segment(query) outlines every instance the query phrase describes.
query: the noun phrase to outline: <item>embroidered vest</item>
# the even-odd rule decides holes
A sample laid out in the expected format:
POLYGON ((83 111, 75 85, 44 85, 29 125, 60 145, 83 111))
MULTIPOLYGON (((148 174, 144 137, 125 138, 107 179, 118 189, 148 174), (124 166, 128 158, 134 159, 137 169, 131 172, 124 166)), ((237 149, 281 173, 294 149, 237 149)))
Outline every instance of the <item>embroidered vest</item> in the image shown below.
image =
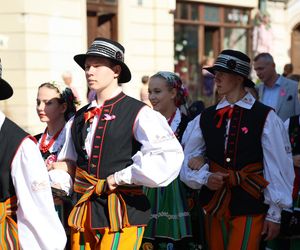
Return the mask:
MULTIPOLYGON (((140 143, 134 139, 133 128, 138 113, 145 104, 120 92, 119 95, 109 100, 105 101, 94 136, 90 160, 85 149, 84 143, 89 127, 89 123, 84 123, 84 113, 87 109, 88 105, 79 110, 75 116, 72 128, 72 136, 75 148, 78 155, 77 165, 97 178, 101 179, 105 179, 110 175, 125 168, 133 163, 131 158, 140 148, 140 143), (114 115, 115 119, 109 120, 105 118, 105 114, 114 115)), ((127 205, 129 219, 130 225, 138 225, 147 224, 150 214, 150 205, 146 195, 131 195, 124 194, 123 197, 127 205)), ((107 196, 106 194, 90 199, 91 215, 89 219, 93 229, 108 227, 109 224, 107 216, 107 196)))
POLYGON ((292 149, 292 153, 293 155, 300 154, 300 128, 299 119, 299 115, 298 115, 290 118, 289 129, 288 128, 290 140, 292 149))
POLYGON ((0 131, 0 173, 1 171, 0 179, 0 203, 11 197, 15 195, 15 190, 12 182, 11 171, 11 165, 14 157, 21 143, 28 135, 27 133, 20 128, 13 122, 7 118, 5 118, 4 122, 0 131))
MULTIPOLYGON (((245 166, 252 163, 263 162, 263 153, 261 143, 261 138, 266 118, 271 109, 260 102, 255 102, 251 110, 245 109, 238 106, 234 106, 233 112, 230 124, 227 141, 227 147, 225 151, 226 127, 226 119, 224 119, 220 128, 215 127, 218 121, 216 115, 217 112, 216 105, 208 108, 202 113, 200 121, 200 126, 202 130, 206 146, 206 155, 208 159, 215 162, 226 169, 240 170, 245 166)), ((229 206, 229 208, 231 215, 242 215, 261 214, 266 212, 267 207, 263 202, 263 194, 261 199, 257 200, 239 186, 237 186, 232 188, 232 197, 229 206)), ((203 186, 200 193, 200 203, 204 205, 208 204, 215 192, 203 186)))

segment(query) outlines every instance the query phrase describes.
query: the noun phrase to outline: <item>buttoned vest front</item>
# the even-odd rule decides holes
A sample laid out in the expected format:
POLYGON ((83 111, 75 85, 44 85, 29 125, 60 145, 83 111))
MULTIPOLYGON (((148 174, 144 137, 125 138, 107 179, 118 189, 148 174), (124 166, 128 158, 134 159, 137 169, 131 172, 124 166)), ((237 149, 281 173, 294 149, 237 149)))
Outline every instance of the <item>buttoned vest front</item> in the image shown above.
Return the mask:
MULTIPOLYGON (((127 167, 133 163, 132 156, 140 149, 141 145, 134 137, 133 131, 136 118, 140 110, 145 104, 122 93, 104 103, 94 136, 91 156, 88 158, 84 143, 89 127, 89 122, 84 123, 84 114, 88 107, 88 105, 79 110, 75 116, 72 128, 72 136, 78 156, 77 162, 77 166, 83 169, 92 175, 100 179, 105 179, 110 175, 127 167)), ((131 225, 146 225, 150 216, 150 207, 148 199, 145 195, 124 195, 123 196, 127 206, 129 221, 131 225)), ((93 229, 97 229, 109 226, 107 211, 107 194, 99 196, 95 196, 89 201, 91 210, 89 219, 93 229)))
MULTIPOLYGON (((216 106, 213 106, 203 111, 200 121, 200 125, 206 145, 206 155, 209 161, 213 161, 224 168, 238 171, 249 164, 263 162, 263 152, 261 142, 262 133, 267 116, 271 109, 265 105, 256 101, 250 110, 235 105, 234 107, 227 139, 227 146, 225 150, 226 130, 226 119, 224 119, 220 128, 215 127, 218 121, 216 106)), ((239 186, 236 186, 231 189, 232 193, 229 209, 232 216, 243 215, 249 215, 265 213, 267 208, 267 207, 263 202, 263 194, 260 200, 257 200, 239 186)), ((207 205, 215 192, 203 186, 200 193, 200 201, 202 205, 207 205)))

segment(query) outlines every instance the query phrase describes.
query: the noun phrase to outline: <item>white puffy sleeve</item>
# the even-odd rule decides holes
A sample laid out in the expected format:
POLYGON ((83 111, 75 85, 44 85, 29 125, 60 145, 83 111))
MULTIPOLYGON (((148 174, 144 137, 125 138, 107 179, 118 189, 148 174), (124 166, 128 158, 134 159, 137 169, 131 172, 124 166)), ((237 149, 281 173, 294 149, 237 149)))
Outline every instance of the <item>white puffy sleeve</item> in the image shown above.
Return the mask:
POLYGON ((265 203, 270 206, 266 219, 275 222, 279 223, 281 218, 281 210, 284 208, 290 208, 292 205, 292 194, 294 178, 295 177, 294 172, 292 154, 288 134, 281 119, 276 115, 274 111, 271 111, 268 115, 263 131, 262 138, 262 143, 264 158, 263 160, 264 164, 264 177, 270 183, 264 191, 265 203))
POLYGON ((166 120, 160 113, 153 110, 149 107, 145 105, 140 111, 135 122, 134 129, 134 135, 137 141, 139 141, 142 145, 140 150, 132 157, 133 161, 133 164, 122 170, 114 174, 117 184, 132 184, 141 185, 149 187, 159 187, 166 186, 174 180, 178 176, 184 156, 182 148, 166 120))
POLYGON ((200 128, 200 124, 201 114, 197 116, 191 121, 190 121, 184 133, 183 138, 184 156, 185 156, 184 160, 180 174, 180 178, 185 184, 191 188, 196 189, 200 189, 203 185, 207 184, 208 177, 211 175, 208 164, 206 164, 198 170, 193 170, 188 167, 188 163, 190 159, 197 156, 204 155, 206 147, 202 132, 200 128))
POLYGON ((12 162, 11 171, 12 179, 18 201, 17 218, 19 238, 21 248, 25 250, 40 249, 50 250, 57 249, 61 250, 64 249, 66 242, 66 235, 63 227, 55 210, 47 170, 43 159, 37 146, 30 138, 26 138, 21 144, 12 162))

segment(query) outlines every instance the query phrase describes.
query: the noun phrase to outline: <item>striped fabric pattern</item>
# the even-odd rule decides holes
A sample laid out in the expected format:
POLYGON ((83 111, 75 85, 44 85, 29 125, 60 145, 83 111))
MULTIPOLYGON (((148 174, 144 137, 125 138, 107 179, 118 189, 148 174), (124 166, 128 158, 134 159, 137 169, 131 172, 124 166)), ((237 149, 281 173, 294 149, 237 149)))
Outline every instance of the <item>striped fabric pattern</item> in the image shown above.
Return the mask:
POLYGON ((229 55, 224 54, 220 54, 217 58, 215 63, 214 66, 218 66, 229 69, 235 72, 243 75, 247 78, 249 75, 251 67, 250 68, 250 63, 247 62, 239 59, 239 58, 229 55), (228 61, 231 60, 235 61, 236 64, 234 68, 230 68, 228 65, 228 61))
POLYGON ((13 197, 8 199, 4 202, 0 202, 0 249, 7 250, 16 250, 20 249, 18 238, 18 231, 16 222, 13 220, 12 216, 16 216, 17 204, 17 200, 16 196, 13 197))
POLYGON ((260 242, 261 238, 261 234, 263 226, 265 215, 244 216, 228 217, 224 217, 220 219, 210 215, 205 215, 205 228, 208 246, 209 250, 237 250, 235 249, 248 250, 259 249, 260 242))
MULTIPOLYGON (((87 202, 92 194, 100 195, 106 191, 108 195, 108 210, 110 225, 110 232, 119 232, 122 228, 130 226, 128 219, 126 204, 122 197, 121 192, 127 192, 119 188, 116 189, 112 192, 107 190, 106 180, 101 180, 89 174, 85 171, 77 167, 75 176, 74 191, 83 195, 74 207, 71 212, 69 216, 68 221, 69 226, 76 230, 83 232, 84 230, 84 226, 87 216, 87 202)), ((142 194, 142 191, 134 190, 131 189, 130 192, 133 193, 142 194)))
POLYGON ((225 212, 228 208, 231 197, 231 187, 239 186, 255 198, 258 199, 261 197, 263 191, 269 183, 264 179, 262 175, 263 167, 261 163, 249 164, 239 171, 229 170, 231 169, 226 169, 214 162, 211 162, 210 167, 210 172, 217 172, 228 173, 229 177, 224 187, 215 192, 212 199, 207 205, 203 207, 208 214, 215 215, 219 217, 225 216, 225 212))
POLYGON ((125 228, 121 232, 110 233, 109 229, 105 228, 98 230, 93 230, 87 226, 86 231, 82 232, 77 231, 77 232, 72 231, 72 250, 96 250, 94 249, 101 250, 139 250, 140 248, 144 231, 144 226, 133 226, 125 228))

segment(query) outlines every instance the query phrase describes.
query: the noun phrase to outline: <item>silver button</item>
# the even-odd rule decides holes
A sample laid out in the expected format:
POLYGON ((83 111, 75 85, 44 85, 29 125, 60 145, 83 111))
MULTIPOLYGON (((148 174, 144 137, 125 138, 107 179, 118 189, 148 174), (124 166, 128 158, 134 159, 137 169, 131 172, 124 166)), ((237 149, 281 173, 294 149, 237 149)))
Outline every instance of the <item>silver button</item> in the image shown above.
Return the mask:
POLYGON ((230 158, 226 158, 226 162, 230 162, 232 160, 230 158))

